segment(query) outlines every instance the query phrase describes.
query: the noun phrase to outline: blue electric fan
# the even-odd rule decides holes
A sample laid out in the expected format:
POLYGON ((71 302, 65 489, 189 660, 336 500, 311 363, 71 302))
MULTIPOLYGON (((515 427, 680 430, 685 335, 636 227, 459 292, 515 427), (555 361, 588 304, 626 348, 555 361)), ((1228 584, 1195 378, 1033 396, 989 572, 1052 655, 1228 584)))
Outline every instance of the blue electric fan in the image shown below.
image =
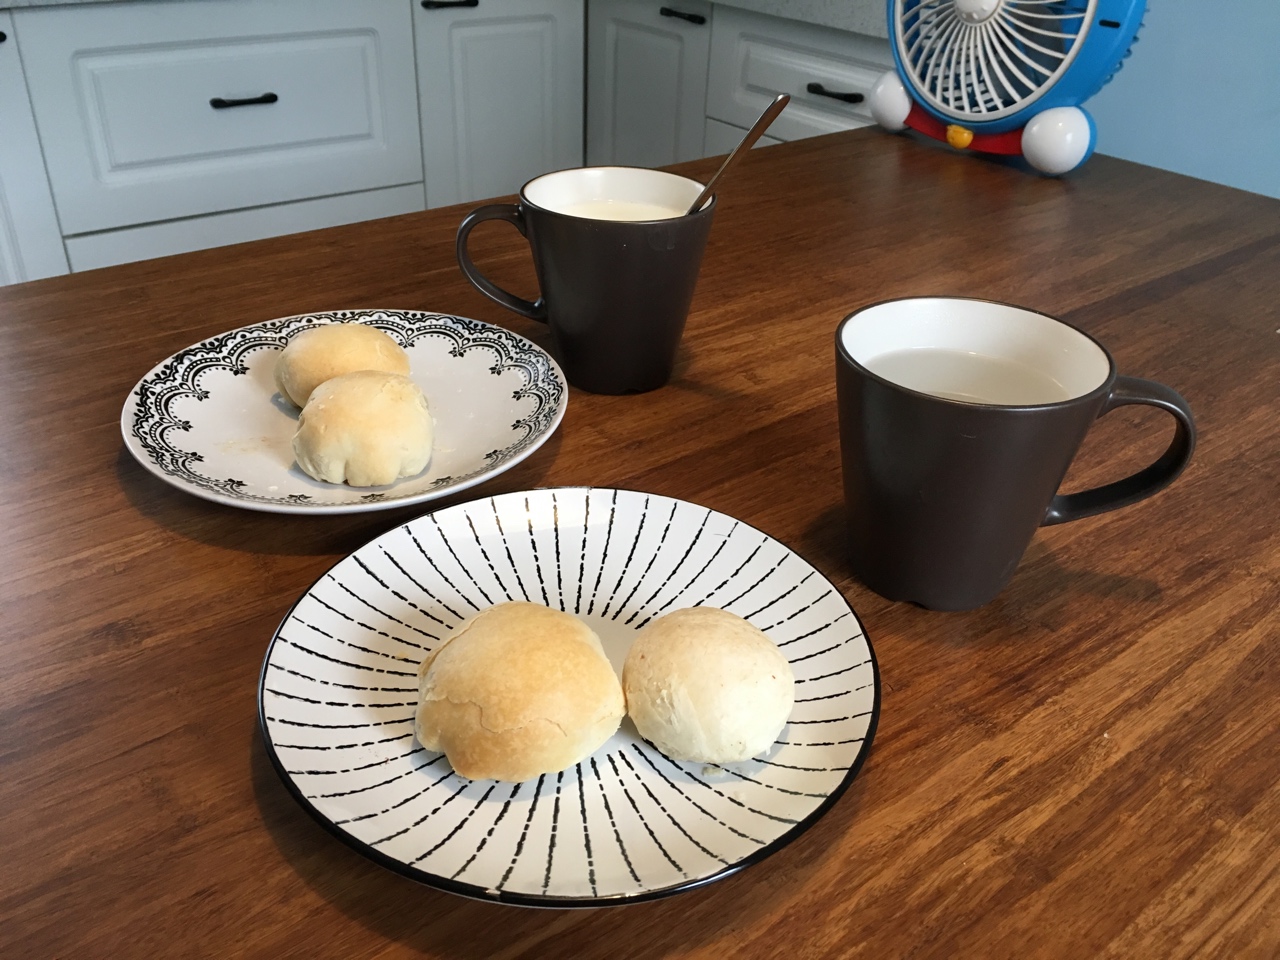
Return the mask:
POLYGON ((888 0, 888 25, 896 69, 879 78, 869 97, 871 112, 881 126, 894 132, 908 127, 962 149, 996 154, 1023 155, 1034 168, 1050 176, 1065 173, 1081 165, 1093 152, 1097 134, 1091 117, 1080 106, 1114 75, 1131 48, 1145 13, 1146 0, 888 0))

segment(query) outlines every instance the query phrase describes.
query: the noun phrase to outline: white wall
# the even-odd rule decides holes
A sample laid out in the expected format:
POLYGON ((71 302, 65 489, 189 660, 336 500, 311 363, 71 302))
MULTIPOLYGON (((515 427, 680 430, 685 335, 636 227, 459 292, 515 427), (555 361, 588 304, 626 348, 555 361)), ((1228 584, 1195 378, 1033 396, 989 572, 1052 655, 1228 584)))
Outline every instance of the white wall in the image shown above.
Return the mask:
POLYGON ((1145 22, 1130 57, 1109 85, 1084 105, 1098 122, 1098 152, 1280 198, 1280 0, 1148 0, 1145 22))

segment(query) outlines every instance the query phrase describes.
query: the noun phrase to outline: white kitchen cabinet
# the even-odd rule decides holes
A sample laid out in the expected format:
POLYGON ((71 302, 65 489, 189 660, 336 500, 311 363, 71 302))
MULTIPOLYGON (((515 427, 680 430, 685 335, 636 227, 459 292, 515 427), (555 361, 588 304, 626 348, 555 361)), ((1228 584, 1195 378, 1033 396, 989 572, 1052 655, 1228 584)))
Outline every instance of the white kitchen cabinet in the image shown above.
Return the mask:
POLYGON ((8 12, 0 10, 0 285, 64 274, 68 271, 67 260, 46 175, 14 32, 12 19, 8 12))
POLYGON ((548 171, 582 165, 584 22, 582 0, 482 0, 469 4, 448 0, 438 3, 415 3, 414 22, 427 204, 432 207, 514 193, 525 181, 548 171))
POLYGON ((790 93, 792 101, 770 127, 769 134, 786 141, 869 125, 873 121, 865 99, 876 81, 893 63, 888 41, 728 7, 717 7, 711 47, 706 116, 747 129, 778 93, 790 93))
POLYGON ((866 107, 808 91, 813 82, 834 93, 865 93, 891 61, 886 41, 698 0, 177 0, 160 1, 24 6, 0 16, 0 284, 513 193, 527 180, 552 169, 592 164, 663 165, 729 151, 777 91, 794 97, 761 144, 845 129, 870 121, 866 107))
POLYGON ((588 0, 587 162, 594 164, 618 163, 652 167, 730 151, 773 98, 784 91, 793 99, 760 142, 764 145, 864 126, 872 121, 864 99, 879 76, 893 64, 886 40, 758 13, 720 4, 672 2, 669 6, 653 0, 588 0))
POLYGON ((697 0, 588 0, 587 93, 587 161, 593 165, 620 164, 652 167, 698 158, 704 155, 705 104, 713 12, 711 3, 697 0))
POLYGON ((188 2, 95 4, 21 9, 12 15, 60 227, 74 270, 116 263, 378 216, 424 208, 411 12, 404 0, 192 0, 188 2))

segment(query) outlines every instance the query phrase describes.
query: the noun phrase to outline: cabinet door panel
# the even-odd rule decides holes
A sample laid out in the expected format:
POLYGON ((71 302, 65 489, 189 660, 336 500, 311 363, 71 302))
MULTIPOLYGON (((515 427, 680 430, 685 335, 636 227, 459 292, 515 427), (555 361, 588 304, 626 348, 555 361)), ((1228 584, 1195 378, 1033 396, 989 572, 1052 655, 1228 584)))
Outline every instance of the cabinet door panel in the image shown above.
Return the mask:
POLYGON ((610 110, 614 119, 609 162, 649 166, 677 163, 681 98, 682 39, 669 33, 658 33, 634 24, 615 21, 610 30, 608 55, 612 57, 612 100, 610 110))
POLYGON ((68 273, 68 265, 48 183, 16 43, 12 39, 14 30, 10 13, 0 10, 0 33, 10 38, 0 44, 0 285, 68 273))
POLYGON ((654 0, 589 0, 587 159, 592 164, 659 166, 702 157, 707 73, 711 34, 712 4, 687 0, 671 4, 682 13, 704 18, 703 24, 663 14, 664 5, 654 0))
POLYGON ((583 12, 580 0, 485 0, 476 8, 417 10, 416 21, 422 130, 428 205, 432 207, 514 193, 524 182, 541 173, 582 164, 582 84, 583 12))

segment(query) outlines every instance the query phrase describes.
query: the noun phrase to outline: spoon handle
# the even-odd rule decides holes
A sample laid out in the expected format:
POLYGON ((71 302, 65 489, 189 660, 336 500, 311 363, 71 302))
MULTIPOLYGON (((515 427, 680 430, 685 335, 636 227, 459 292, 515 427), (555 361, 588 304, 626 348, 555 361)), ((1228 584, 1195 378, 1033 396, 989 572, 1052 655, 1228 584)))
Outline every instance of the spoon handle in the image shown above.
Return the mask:
POLYGON ((778 95, 768 106, 725 160, 715 174, 709 181, 688 210, 687 215, 699 211, 711 197, 717 182, 732 166, 742 154, 749 150, 789 102, 790 96, 784 93, 778 95))

